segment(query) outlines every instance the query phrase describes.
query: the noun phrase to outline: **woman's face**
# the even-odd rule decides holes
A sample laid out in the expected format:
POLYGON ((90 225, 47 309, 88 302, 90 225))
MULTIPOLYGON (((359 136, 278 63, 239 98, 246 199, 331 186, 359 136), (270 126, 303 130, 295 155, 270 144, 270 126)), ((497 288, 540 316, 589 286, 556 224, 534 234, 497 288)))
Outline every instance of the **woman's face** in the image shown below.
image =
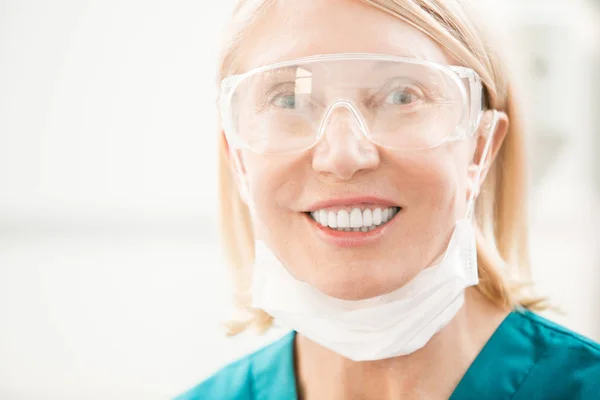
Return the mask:
MULTIPOLYGON (((351 125, 355 123, 346 111, 340 109, 335 123, 329 123, 320 142, 306 152, 290 155, 262 155, 243 150, 241 157, 254 207, 254 232, 257 238, 265 241, 295 278, 308 283, 330 296, 346 299, 359 299, 384 294, 400 287, 433 262, 443 253, 457 221, 464 216, 470 181, 468 171, 473 162, 475 140, 451 142, 429 150, 414 152, 401 152, 383 148, 353 134, 351 125), (322 226, 311 218, 308 212, 315 211, 328 216, 345 210, 350 214, 356 207, 362 212, 369 208, 373 214, 391 207, 400 211, 387 222, 370 232, 342 232, 322 226)), ((424 59, 444 64, 454 64, 435 42, 419 31, 398 19, 357 1, 336 1, 304 0, 300 2, 277 1, 246 39, 238 54, 245 70, 261 65, 312 55, 347 52, 378 53, 424 59)))

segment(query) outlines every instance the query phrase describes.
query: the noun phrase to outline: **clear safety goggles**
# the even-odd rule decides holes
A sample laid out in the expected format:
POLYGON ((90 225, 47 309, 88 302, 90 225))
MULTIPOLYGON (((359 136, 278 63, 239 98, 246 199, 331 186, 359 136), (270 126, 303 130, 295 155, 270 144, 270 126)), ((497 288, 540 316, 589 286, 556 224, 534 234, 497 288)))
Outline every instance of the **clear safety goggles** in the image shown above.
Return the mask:
POLYGON ((377 145, 396 150, 421 150, 435 147, 449 141, 461 140, 474 134, 483 111, 481 79, 471 68, 450 66, 424 60, 375 54, 347 53, 311 56, 259 67, 242 74, 227 77, 221 82, 220 105, 222 123, 228 142, 236 149, 247 149, 262 154, 277 154, 304 151, 317 144, 329 129, 343 129, 352 133, 358 139, 366 138, 377 145))

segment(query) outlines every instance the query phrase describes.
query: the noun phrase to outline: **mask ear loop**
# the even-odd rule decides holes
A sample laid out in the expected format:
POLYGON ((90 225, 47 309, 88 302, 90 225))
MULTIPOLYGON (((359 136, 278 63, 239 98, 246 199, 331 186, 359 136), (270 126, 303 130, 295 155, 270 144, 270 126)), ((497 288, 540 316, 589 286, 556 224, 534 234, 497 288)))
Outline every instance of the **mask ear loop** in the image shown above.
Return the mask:
POLYGON ((485 143, 481 158, 477 167, 476 173, 472 188, 467 205, 467 210, 466 217, 469 221, 473 219, 475 204, 476 197, 478 197, 474 194, 478 191, 474 190, 479 187, 481 176, 489 150, 493 141, 493 137, 496 130, 497 122, 498 122, 497 111, 493 109, 493 119, 487 137, 486 143, 485 143))
POLYGON ((237 150, 232 148, 231 155, 234 160, 234 164, 236 175, 235 180, 239 195, 242 200, 248 205, 251 210, 251 198, 249 194, 249 189, 248 184, 244 176, 241 160, 237 150))

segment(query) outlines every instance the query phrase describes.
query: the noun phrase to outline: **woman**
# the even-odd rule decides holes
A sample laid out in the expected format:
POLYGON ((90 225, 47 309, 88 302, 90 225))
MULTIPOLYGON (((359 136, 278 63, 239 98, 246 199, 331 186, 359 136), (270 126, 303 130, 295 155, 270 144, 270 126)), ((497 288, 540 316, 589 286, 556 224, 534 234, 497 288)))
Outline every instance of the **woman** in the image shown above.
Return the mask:
POLYGON ((221 196, 225 241, 237 278, 238 306, 251 317, 230 324, 232 334, 250 327, 269 328, 272 316, 293 330, 280 340, 228 366, 183 395, 181 399, 600 399, 600 346, 532 313, 543 306, 518 279, 526 279, 526 255, 523 132, 517 103, 503 65, 465 5, 455 0, 320 0, 272 1, 241 3, 236 12, 220 69, 222 133, 221 196))

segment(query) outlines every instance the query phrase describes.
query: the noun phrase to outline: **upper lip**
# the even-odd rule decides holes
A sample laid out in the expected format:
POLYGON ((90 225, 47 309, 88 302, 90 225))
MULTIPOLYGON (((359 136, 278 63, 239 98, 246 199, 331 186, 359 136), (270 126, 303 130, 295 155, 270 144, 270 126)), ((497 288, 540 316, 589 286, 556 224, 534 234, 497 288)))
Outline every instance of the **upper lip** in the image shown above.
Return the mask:
POLYGON ((371 196, 358 196, 356 197, 332 198, 314 203, 308 207, 305 211, 310 212, 330 207, 334 207, 355 206, 365 204, 375 205, 385 207, 400 207, 397 203, 389 199, 371 196))

